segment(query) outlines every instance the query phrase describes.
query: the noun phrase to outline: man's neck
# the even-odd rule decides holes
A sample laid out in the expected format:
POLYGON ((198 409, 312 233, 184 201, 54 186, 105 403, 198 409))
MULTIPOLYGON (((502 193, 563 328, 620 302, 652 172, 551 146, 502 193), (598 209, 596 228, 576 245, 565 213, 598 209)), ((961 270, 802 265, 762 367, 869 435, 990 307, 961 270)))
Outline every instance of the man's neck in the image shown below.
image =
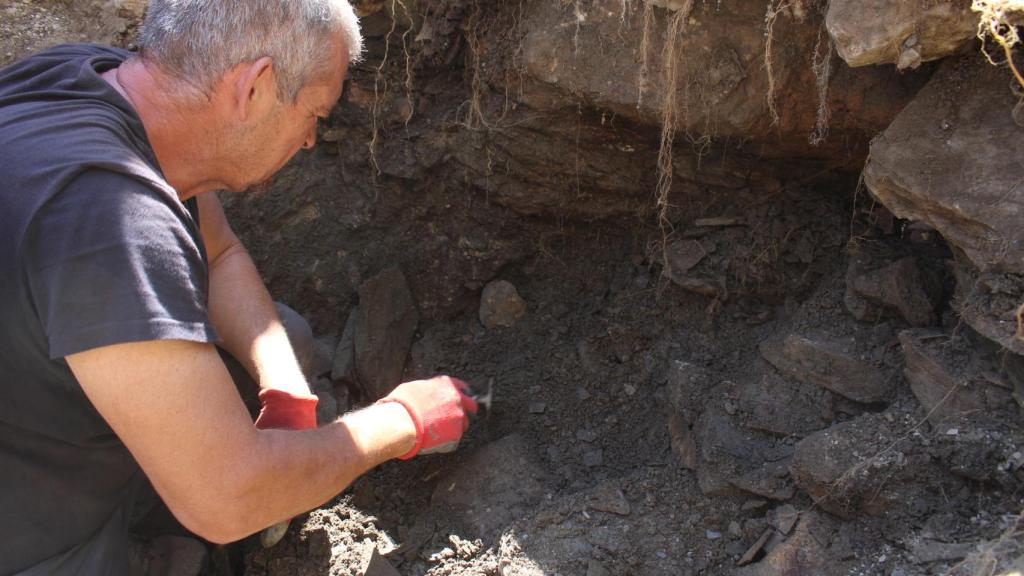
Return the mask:
POLYGON ((182 97, 173 82, 157 69, 134 57, 119 67, 108 71, 102 75, 132 106, 142 121, 150 144, 167 181, 177 192, 182 201, 199 194, 223 188, 223 184, 216 178, 219 159, 212 155, 219 149, 218 138, 222 138, 212 104, 202 101, 196 102, 193 97, 182 97))

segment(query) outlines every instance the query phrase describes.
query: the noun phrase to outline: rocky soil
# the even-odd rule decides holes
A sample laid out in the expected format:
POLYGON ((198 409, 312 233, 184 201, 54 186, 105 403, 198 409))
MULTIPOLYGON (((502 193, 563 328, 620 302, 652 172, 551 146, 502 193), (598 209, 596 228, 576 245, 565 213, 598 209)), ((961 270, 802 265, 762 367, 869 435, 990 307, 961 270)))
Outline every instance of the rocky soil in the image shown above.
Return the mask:
MULTIPOLYGON (((319 335, 314 381, 324 421, 378 397, 401 380, 443 372, 462 377, 482 393, 493 381, 494 404, 476 420, 458 453, 383 465, 323 507, 295 520, 283 543, 264 550, 256 538, 208 552, 208 574, 604 575, 609 574, 992 574, 1024 569, 1024 425, 1024 343, 1019 317, 1024 281, 1019 208, 1024 201, 1021 91, 1007 66, 989 64, 976 37, 978 16, 966 1, 571 0, 363 0, 356 2, 368 40, 367 58, 353 69, 341 102, 321 130, 321 146, 289 164, 269 191, 224 198, 274 295, 304 313, 319 335)), ((130 43, 139 4, 20 1, 7 6, 0 52, 9 59, 59 38, 130 43)), ((1008 11, 1005 22, 1020 25, 1022 12, 1008 11)), ((983 49, 1006 62, 989 38, 983 49)))

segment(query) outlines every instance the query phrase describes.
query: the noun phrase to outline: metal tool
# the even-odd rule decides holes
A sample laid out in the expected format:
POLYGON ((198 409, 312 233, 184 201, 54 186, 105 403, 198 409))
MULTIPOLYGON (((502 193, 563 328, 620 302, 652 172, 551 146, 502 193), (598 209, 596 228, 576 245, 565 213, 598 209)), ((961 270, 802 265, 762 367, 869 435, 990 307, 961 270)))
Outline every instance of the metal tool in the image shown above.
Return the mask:
POLYGON ((488 415, 491 412, 493 399, 493 389, 494 377, 488 379, 487 390, 484 394, 472 395, 471 397, 477 404, 479 406, 486 408, 488 415))

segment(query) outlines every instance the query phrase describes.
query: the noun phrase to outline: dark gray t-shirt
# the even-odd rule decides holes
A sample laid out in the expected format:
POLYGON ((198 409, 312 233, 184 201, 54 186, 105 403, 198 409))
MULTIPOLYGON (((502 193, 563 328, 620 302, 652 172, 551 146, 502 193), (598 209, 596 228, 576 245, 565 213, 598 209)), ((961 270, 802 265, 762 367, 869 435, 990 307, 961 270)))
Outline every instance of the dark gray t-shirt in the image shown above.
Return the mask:
POLYGON ((20 571, 62 554, 93 537, 123 512, 128 495, 141 473, 135 460, 87 399, 63 357, 106 345, 160 339, 212 342, 217 340, 206 310, 208 270, 196 219, 162 175, 140 120, 131 107, 99 74, 120 64, 129 53, 95 45, 61 46, 0 70, 0 576, 20 571))

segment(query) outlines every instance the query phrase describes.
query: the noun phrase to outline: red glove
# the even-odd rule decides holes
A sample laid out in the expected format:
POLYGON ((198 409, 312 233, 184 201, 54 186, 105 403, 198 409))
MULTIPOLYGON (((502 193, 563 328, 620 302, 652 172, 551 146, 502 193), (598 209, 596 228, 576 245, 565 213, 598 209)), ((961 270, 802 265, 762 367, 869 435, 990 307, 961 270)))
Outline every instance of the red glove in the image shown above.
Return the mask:
POLYGON ((255 422, 255 426, 259 429, 281 429, 300 430, 317 428, 316 408, 318 401, 317 395, 296 395, 276 389, 263 389, 258 396, 262 405, 261 411, 255 422))
POLYGON ((448 452, 456 449, 463 433, 469 426, 468 413, 477 413, 477 403, 466 394, 468 387, 465 382, 445 376, 440 376, 431 379, 409 382, 400 385, 377 403, 396 402, 404 406, 410 415, 416 428, 416 443, 409 452, 399 457, 403 461, 420 454, 448 452))

